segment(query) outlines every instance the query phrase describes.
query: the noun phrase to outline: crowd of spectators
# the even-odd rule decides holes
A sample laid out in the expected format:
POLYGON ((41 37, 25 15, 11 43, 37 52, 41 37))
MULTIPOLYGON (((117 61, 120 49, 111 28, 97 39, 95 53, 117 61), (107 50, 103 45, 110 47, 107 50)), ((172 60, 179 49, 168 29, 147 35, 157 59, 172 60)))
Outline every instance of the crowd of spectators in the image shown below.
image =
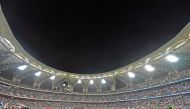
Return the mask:
POLYGON ((147 83, 149 87, 145 87, 145 84, 143 88, 127 90, 123 90, 122 92, 109 93, 97 94, 82 94, 84 95, 78 94, 67 94, 56 92, 42 91, 25 88, 18 86, 7 84, 0 84, 0 100, 10 104, 22 104, 30 107, 33 109, 69 109, 105 109, 113 109, 117 108, 122 109, 140 109, 138 108, 145 109, 155 109, 156 107, 160 107, 160 109, 165 109, 167 106, 172 105, 177 109, 189 109, 190 105, 190 80, 189 76, 183 76, 190 72, 184 72, 179 75, 173 74, 169 77, 165 77, 166 81, 164 79, 160 79, 161 82, 156 81, 151 84, 148 80, 147 83))
POLYGON ((59 93, 45 92, 33 90, 26 89, 18 87, 14 87, 10 86, 0 85, 0 93, 1 93, 13 96, 24 97, 34 99, 41 99, 41 100, 45 99, 55 101, 67 101, 65 102, 71 101, 76 102, 74 101, 85 102, 104 102, 117 101, 121 101, 125 100, 126 101, 130 100, 146 98, 150 98, 160 96, 170 95, 179 93, 183 93, 190 92, 190 79, 187 79, 180 81, 166 85, 140 90, 116 94, 109 95, 111 94, 103 95, 85 95, 67 94, 59 93))
POLYGON ((0 85, 0 92, 1 96, 0 99, 5 102, 12 104, 23 104, 28 106, 34 109, 42 109, 46 108, 61 109, 100 109, 104 108, 105 109, 113 109, 117 108, 122 109, 139 109, 137 108, 146 109, 154 109, 157 107, 162 107, 159 109, 164 109, 168 106, 171 105, 175 106, 176 109, 185 109, 185 107, 190 107, 190 79, 186 79, 173 83, 169 84, 151 88, 129 92, 117 94, 107 95, 79 95, 69 94, 55 93, 38 91, 20 88, 21 87, 15 87, 3 85, 0 85))
POLYGON ((175 109, 189 109, 190 103, 190 94, 178 94, 180 95, 170 96, 160 97, 148 99, 143 99, 127 101, 119 102, 100 103, 86 103, 68 102, 59 101, 57 102, 49 101, 29 100, 17 98, 12 98, 1 96, 0 99, 8 103, 13 104, 21 104, 21 103, 30 107, 32 108, 30 109, 165 109, 170 106, 175 107, 175 109))

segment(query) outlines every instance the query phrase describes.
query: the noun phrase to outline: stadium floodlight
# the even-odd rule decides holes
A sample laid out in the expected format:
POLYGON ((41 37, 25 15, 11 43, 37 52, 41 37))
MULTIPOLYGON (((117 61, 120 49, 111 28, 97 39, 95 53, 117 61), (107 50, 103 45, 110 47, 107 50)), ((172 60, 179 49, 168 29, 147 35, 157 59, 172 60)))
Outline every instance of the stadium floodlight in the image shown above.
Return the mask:
POLYGON ((22 65, 17 68, 20 70, 25 70, 27 67, 27 65, 22 65))
POLYGON ((39 71, 35 73, 35 76, 40 76, 41 75, 41 71, 39 71))
POLYGON ((52 80, 54 80, 55 79, 55 75, 54 75, 49 78, 52 80))
POLYGON ((80 84, 82 83, 81 79, 79 79, 77 83, 80 84))
POLYGON ((94 81, 92 80, 90 80, 90 84, 94 84, 94 81))
POLYGON ((102 84, 105 84, 106 82, 105 78, 104 80, 103 78, 101 81, 102 84))
POLYGON ((179 60, 178 57, 177 57, 174 55, 170 55, 172 54, 168 55, 167 54, 166 58, 169 62, 173 63, 178 61, 179 60))
POLYGON ((128 72, 128 76, 131 78, 134 78, 135 76, 136 75, 132 72, 128 72))
POLYGON ((154 71, 156 69, 151 65, 145 65, 145 69, 150 72, 154 71))

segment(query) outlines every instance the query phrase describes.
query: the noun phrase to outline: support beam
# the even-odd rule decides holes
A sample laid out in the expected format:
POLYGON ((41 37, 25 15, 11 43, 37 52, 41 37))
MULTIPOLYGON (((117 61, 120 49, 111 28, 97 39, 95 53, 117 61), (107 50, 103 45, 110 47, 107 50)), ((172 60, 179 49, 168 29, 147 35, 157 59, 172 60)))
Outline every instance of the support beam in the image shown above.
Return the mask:
POLYGON ((4 52, 0 53, 0 63, 1 63, 11 56, 13 54, 8 51, 6 52, 4 52))
POLYGON ((114 79, 111 86, 111 91, 115 91, 116 89, 116 79, 114 79))
POLYGON ((167 73, 174 72, 178 72, 176 65, 177 64, 172 64, 168 65, 164 64, 159 64, 155 65, 157 70, 166 72, 167 73))
POLYGON ((65 75, 65 77, 60 77, 56 78, 53 82, 52 80, 52 90, 57 89, 58 89, 58 85, 59 86, 61 82, 66 81, 68 81, 68 79, 65 75))
POLYGON ((7 63, 0 66, 0 72, 11 69, 17 68, 19 66, 25 64, 22 62, 20 63, 7 63))
POLYGON ((95 82, 94 80, 96 88, 96 92, 99 92, 97 93, 102 92, 102 87, 101 78, 98 78, 100 79, 96 79, 95 82))
POLYGON ((82 80, 83 93, 88 93, 89 83, 90 80, 88 79, 82 79, 81 82, 82 80))
POLYGON ((52 81, 52 90, 56 90, 57 92, 58 86, 63 80, 62 78, 59 78, 54 81, 52 81))
POLYGON ((69 89, 72 93, 73 91, 73 90, 77 83, 78 79, 74 78, 67 78, 69 79, 68 83, 69 81, 69 89))
POLYGON ((24 72, 21 72, 15 73, 14 78, 20 80, 21 80, 29 76, 32 76, 39 70, 35 69, 30 68, 30 69, 24 72))
POLYGON ((10 56, 9 56, 0 62, 0 66, 6 63, 12 56, 11 54, 10 56))
POLYGON ((117 75, 119 76, 115 77, 121 81, 126 85, 129 83, 128 78, 127 80, 126 75, 125 77, 123 73, 122 75, 117 75))
POLYGON ((45 76, 38 78, 34 81, 33 87, 35 88, 39 88, 43 82, 44 82, 52 76, 53 75, 46 74, 45 76))

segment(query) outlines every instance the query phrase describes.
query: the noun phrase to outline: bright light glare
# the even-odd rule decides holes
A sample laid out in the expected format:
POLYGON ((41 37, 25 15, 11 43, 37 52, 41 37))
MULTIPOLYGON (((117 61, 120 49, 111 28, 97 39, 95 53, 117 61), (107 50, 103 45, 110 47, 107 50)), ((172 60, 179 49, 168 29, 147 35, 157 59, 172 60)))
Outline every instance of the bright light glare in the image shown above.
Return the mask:
POLYGON ((54 80, 55 79, 55 75, 54 75, 49 78, 52 80, 54 80))
POLYGON ((102 84, 105 84, 107 82, 105 81, 107 80, 103 79, 101 80, 102 84))
POLYGON ((147 71, 151 72, 155 70, 155 68, 154 67, 150 65, 146 65, 145 68, 147 71))
POLYGON ((136 75, 132 72, 128 72, 128 76, 131 78, 134 78, 135 76, 136 75))
POLYGON ((80 78, 77 83, 80 84, 82 84, 80 83, 82 82, 80 78))
POLYGON ((90 84, 94 84, 94 81, 92 80, 90 80, 90 84))
POLYGON ((179 60, 178 57, 177 57, 174 55, 167 55, 166 58, 168 61, 173 63, 178 61, 179 60))
POLYGON ((35 73, 35 76, 40 76, 41 75, 41 71, 39 71, 35 73))
POLYGON ((22 65, 17 68, 20 70, 25 70, 27 67, 27 65, 22 65))

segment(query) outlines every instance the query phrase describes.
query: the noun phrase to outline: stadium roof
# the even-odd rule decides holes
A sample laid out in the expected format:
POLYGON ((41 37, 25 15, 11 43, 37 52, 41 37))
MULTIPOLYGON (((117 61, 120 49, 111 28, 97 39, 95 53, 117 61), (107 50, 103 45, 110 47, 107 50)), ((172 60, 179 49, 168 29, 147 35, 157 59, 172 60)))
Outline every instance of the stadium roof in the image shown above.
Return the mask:
MULTIPOLYGON (((88 92, 89 87, 96 90, 98 92, 102 92, 103 84, 107 83, 106 90, 113 90, 121 88, 126 86, 126 84, 137 83, 151 79, 158 78, 169 75, 172 72, 176 72, 181 70, 181 68, 185 69, 189 64, 189 55, 190 51, 189 47, 190 33, 190 23, 187 24, 182 31, 178 34, 174 38, 154 52, 135 62, 118 69, 112 71, 99 73, 100 74, 78 74, 70 72, 61 71, 48 66, 40 62, 27 53, 15 38, 11 31, 7 22, 3 14, 2 10, 0 10, 0 37, 1 41, 0 45, 1 59, 0 64, 1 76, 12 81, 19 82, 26 84, 35 88, 41 87, 53 89, 57 88, 58 86, 63 87, 67 86, 71 91, 75 90, 79 92, 88 92), (165 58, 165 57, 169 55, 176 56, 177 61, 179 57, 179 62, 175 63, 168 63, 165 58), (28 82, 28 79, 31 79, 32 82, 28 82), (177 67, 182 65, 184 67, 177 67)), ((173 59, 176 57, 169 57, 173 59)))

